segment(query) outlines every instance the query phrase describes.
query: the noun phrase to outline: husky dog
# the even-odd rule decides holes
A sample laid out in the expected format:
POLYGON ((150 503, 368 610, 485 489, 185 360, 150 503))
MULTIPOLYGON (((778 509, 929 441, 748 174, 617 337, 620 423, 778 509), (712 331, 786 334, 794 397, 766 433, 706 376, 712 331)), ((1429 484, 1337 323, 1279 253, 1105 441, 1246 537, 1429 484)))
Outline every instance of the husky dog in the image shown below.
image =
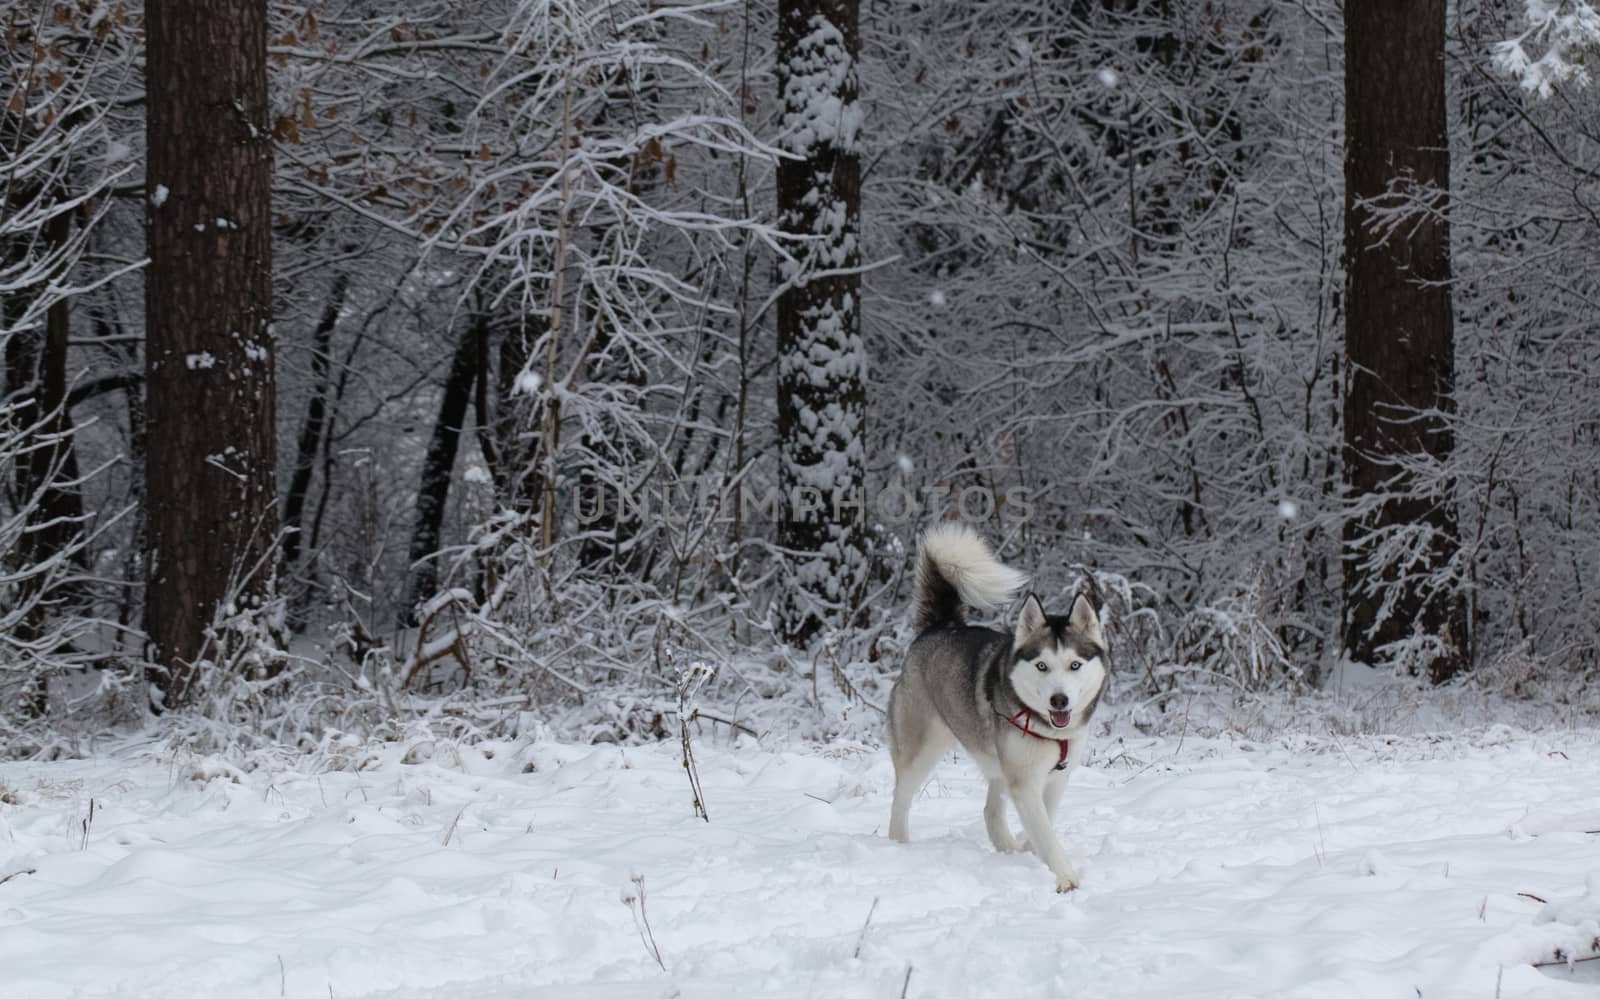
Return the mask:
POLYGON ((1047 615, 1037 595, 1027 595, 1012 633, 965 625, 963 604, 988 610, 1011 599, 1027 582, 1025 575, 1000 563, 982 538, 965 525, 950 523, 933 526, 922 538, 916 567, 914 620, 918 634, 907 651, 904 669, 890 696, 889 739, 896 780, 888 835, 896 841, 908 841, 908 809, 940 757, 959 741, 990 781, 984 815, 990 842, 1002 853, 1032 848, 1055 876, 1057 892, 1074 890, 1079 880, 1053 829, 1053 817, 1071 771, 1087 754, 1087 726, 1108 680, 1106 648, 1097 614, 1085 596, 1077 596, 1067 616, 1047 615), (1019 842, 1009 829, 1004 810, 1007 795, 1019 813, 1026 839, 1019 842))

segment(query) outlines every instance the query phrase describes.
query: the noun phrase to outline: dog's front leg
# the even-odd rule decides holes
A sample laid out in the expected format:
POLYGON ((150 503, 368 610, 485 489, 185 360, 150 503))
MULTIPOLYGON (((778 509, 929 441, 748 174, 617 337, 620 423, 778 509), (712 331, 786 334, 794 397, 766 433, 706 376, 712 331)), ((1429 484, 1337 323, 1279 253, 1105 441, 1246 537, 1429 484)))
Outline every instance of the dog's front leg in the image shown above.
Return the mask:
MULTIPOLYGON (((1067 783, 1067 771, 1054 771, 1045 778, 1043 796, 1046 812, 1053 830, 1056 814, 1067 783)), ((1017 850, 1035 852, 1025 833, 1017 842, 1017 850)))
POLYGON ((1045 801, 1045 781, 1041 779, 1011 782, 1009 789, 1031 847, 1056 877, 1056 890, 1062 893, 1077 888, 1078 877, 1055 833, 1045 801))
POLYGON ((993 845, 998 852, 1005 853, 1017 852, 1019 846, 1007 825, 1005 814, 1005 797, 1006 785, 1003 780, 996 778, 989 781, 988 794, 984 811, 984 817, 987 831, 993 845))

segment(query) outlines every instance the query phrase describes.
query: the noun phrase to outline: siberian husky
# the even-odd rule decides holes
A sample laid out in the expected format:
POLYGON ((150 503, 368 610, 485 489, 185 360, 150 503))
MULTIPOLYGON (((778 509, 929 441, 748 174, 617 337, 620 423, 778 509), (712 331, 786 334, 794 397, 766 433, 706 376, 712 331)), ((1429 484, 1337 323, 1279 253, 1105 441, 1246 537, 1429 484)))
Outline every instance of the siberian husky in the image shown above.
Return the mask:
POLYGON ((1071 770, 1087 756, 1088 724, 1109 679, 1106 649, 1098 616, 1088 599, 1079 594, 1066 616, 1047 615, 1037 595, 1027 595, 1011 633, 966 625, 962 606, 990 609, 1009 601, 1028 581, 1023 574, 1000 563, 983 539, 964 524, 937 524, 922 537, 916 564, 914 623, 918 632, 889 700, 889 741, 896 779, 888 835, 899 842, 908 841, 908 811, 938 760, 955 742, 964 747, 990 781, 983 815, 991 842, 1001 853, 1031 848, 1054 875, 1057 892, 1073 891, 1079 879, 1053 829, 1053 818, 1071 770), (1021 818, 1025 840, 1014 838, 1004 814, 1008 795, 1021 818))

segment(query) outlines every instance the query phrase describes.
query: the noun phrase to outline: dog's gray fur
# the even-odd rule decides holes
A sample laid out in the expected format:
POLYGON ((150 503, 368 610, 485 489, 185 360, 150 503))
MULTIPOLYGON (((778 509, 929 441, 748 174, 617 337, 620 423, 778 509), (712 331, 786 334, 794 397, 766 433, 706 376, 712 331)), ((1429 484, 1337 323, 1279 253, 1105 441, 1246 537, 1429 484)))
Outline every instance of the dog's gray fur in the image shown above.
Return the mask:
POLYGON ((990 840, 1000 852, 1034 849, 1055 876, 1058 892, 1075 888, 1079 879, 1053 830, 1053 818, 1069 773, 1087 755, 1087 726, 1108 681, 1106 647, 1098 617, 1086 597, 1078 596, 1067 616, 1048 616, 1036 596, 1027 596, 1012 633, 966 625, 962 605, 991 608, 1011 599, 1026 583, 1026 576, 1001 564, 978 535, 962 524, 940 524, 925 533, 918 552, 914 618, 919 634, 908 649, 904 669, 890 696, 889 737, 896 778, 889 833, 894 840, 907 841, 909 808, 941 756, 959 742, 990 780, 984 815, 990 840), (1005 822, 1004 802, 1009 795, 1020 816, 1026 839, 1019 843, 1005 822), (1026 711, 1020 718, 1036 736, 1023 731, 1007 719, 1026 711), (1069 743, 1062 769, 1060 740, 1069 743))

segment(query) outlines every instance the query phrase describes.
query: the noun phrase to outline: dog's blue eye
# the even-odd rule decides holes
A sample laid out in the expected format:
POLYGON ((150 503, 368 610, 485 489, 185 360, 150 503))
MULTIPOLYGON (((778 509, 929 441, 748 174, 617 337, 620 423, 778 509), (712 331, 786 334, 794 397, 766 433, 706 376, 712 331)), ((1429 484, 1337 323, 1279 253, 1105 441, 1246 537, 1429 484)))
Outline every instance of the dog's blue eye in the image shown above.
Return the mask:
POLYGON ((1074 671, 1080 670, 1083 665, 1082 661, 1073 661, 1070 665, 1070 669, 1074 671))
POLYGON ((1040 672, 1044 672, 1048 671, 1048 664, 1042 660, 1035 663, 1036 667, 1040 672))

